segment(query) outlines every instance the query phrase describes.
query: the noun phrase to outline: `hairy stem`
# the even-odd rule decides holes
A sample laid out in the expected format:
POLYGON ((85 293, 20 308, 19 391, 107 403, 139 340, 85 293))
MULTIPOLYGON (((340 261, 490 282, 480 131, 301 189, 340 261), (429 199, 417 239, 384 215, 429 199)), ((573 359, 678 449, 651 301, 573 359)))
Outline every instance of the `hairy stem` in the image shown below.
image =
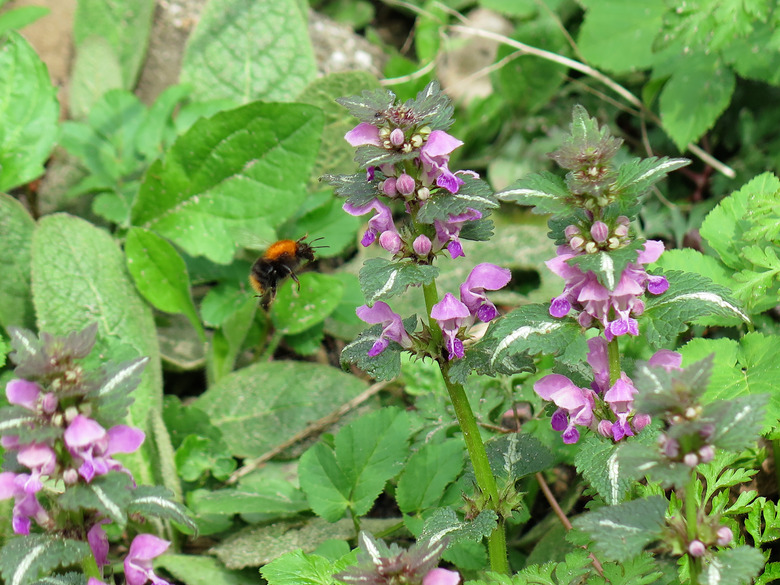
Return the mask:
MULTIPOLYGON (((685 497, 684 508, 686 520, 688 543, 697 538, 698 514, 698 500, 696 492, 696 474, 692 472, 686 486, 684 497, 685 497)), ((698 585, 698 580, 701 569, 701 559, 688 554, 689 578, 690 585, 698 585)))
POLYGON ((620 378, 621 371, 620 358, 620 354, 618 338, 614 337, 608 344, 608 357, 610 381, 610 386, 614 385, 616 381, 620 378))

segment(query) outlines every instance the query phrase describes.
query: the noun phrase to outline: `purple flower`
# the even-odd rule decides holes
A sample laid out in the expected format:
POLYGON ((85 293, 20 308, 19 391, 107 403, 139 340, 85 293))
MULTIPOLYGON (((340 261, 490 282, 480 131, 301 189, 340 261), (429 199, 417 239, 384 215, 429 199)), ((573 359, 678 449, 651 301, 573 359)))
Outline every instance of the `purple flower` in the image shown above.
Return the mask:
POLYGON ((13 379, 7 383, 6 389, 6 393, 9 403, 20 406, 32 411, 36 411, 39 397, 42 391, 41 387, 37 383, 22 379, 13 379))
POLYGON ((366 123, 360 123, 353 129, 346 133, 344 137, 350 145, 355 147, 363 145, 368 145, 381 146, 381 142, 379 136, 379 130, 376 126, 366 123))
POLYGON ((494 304, 488 300, 485 294, 486 290, 498 290, 504 287, 511 279, 511 271, 489 263, 481 263, 474 267, 465 281, 460 287, 460 299, 468 308, 471 314, 484 322, 489 322, 497 316, 498 312, 494 304))
POLYGON ((628 417, 632 410, 634 397, 637 391, 632 382, 623 371, 618 379, 603 396, 604 401, 608 404, 617 417, 617 422, 612 425, 611 430, 611 434, 615 441, 619 441, 626 436, 633 436, 633 432, 628 421, 628 417))
POLYGON ((397 179, 396 184, 396 188, 399 193, 404 196, 407 197, 413 194, 416 188, 416 183, 414 179, 409 175, 403 172, 397 179))
POLYGON ((420 156, 427 179, 431 182, 435 180, 437 185, 446 189, 452 193, 457 193, 459 188, 464 182, 450 171, 447 165, 450 153, 464 143, 441 130, 434 130, 429 136, 427 141, 420 149, 420 156))
POLYGON ((688 548, 688 553, 693 557, 702 557, 706 552, 706 547, 702 541, 695 539, 690 542, 688 548))
POLYGON ((398 233, 394 231, 384 231, 379 238, 379 243, 382 248, 394 255, 398 253, 402 249, 403 243, 398 233))
POLYGON ((31 518, 35 519, 38 524, 44 526, 49 522, 49 516, 38 501, 36 495, 27 491, 25 487, 29 482, 30 478, 29 474, 16 474, 12 472, 2 472, 0 476, 0 500, 8 499, 13 497, 15 501, 12 517, 12 527, 15 534, 30 534, 31 518))
POLYGON ((32 472, 24 486, 24 490, 28 493, 33 494, 39 491, 42 487, 41 476, 49 476, 55 471, 57 460, 55 451, 49 445, 36 443, 20 446, 17 456, 17 461, 21 464, 29 468, 32 472))
POLYGON ((579 438, 579 432, 574 426, 589 426, 593 420, 594 392, 591 390, 577 387, 568 377, 558 374, 550 374, 537 381, 534 385, 534 390, 541 398, 553 402, 559 408, 553 417, 552 424, 554 429, 563 431, 563 441, 567 444, 576 443, 579 438))
POLYGON ((445 222, 436 219, 434 223, 437 238, 442 245, 447 245, 448 250, 452 258, 456 258, 464 255, 459 239, 459 234, 464 223, 482 218, 482 214, 477 210, 469 207, 465 213, 450 216, 449 220, 445 222))
POLYGON ((413 245, 413 249, 417 255, 423 257, 427 257, 430 252, 432 248, 432 243, 430 239, 425 235, 421 234, 414 240, 413 245))
POLYGON ((681 370, 682 355, 676 352, 664 349, 662 349, 655 352, 653 356, 648 360, 648 364, 652 366, 663 367, 668 372, 675 370, 681 370))
POLYGON ((733 533, 729 527, 725 526, 721 526, 716 532, 717 538, 717 544, 721 546, 725 546, 729 544, 733 539, 733 533))
POLYGON ((458 331, 465 321, 471 314, 467 306, 462 302, 456 299, 451 293, 447 293, 442 300, 433 306, 431 310, 431 317, 436 320, 442 330, 445 338, 445 345, 448 352, 448 359, 459 358, 463 358, 465 354, 464 348, 462 340, 457 338, 458 331))
POLYGON ((376 198, 367 204, 362 206, 354 206, 348 203, 343 204, 343 209, 348 213, 354 216, 361 216, 373 210, 378 213, 368 221, 368 228, 363 237, 361 243, 364 247, 368 247, 376 240, 377 236, 387 231, 397 232, 393 221, 391 209, 376 198))
POLYGON ((109 519, 101 519, 91 527, 87 534, 87 540, 96 562, 99 568, 108 565, 109 542, 105 531, 102 527, 102 524, 108 523, 109 519))
POLYGON ((149 580, 155 585, 170 585, 168 582, 155 575, 152 569, 152 560, 166 551, 171 543, 150 534, 139 534, 134 538, 124 562, 124 566, 126 585, 145 585, 149 580))
POLYGON ((423 579, 422 585, 459 585, 460 581, 460 576, 458 572, 448 570, 441 568, 435 568, 428 572, 423 579))
POLYGON ((110 457, 116 453, 131 453, 137 450, 145 439, 145 434, 140 430, 124 425, 117 425, 106 431, 99 423, 82 415, 77 415, 64 432, 64 440, 67 447, 72 456, 83 461, 77 471, 88 483, 97 475, 103 475, 112 470, 120 470, 129 473, 119 462, 110 457))
POLYGON ((383 329, 378 339, 374 344, 367 354, 372 358, 378 355, 388 347, 390 340, 395 341, 405 348, 411 347, 412 343, 411 339, 405 330, 400 316, 392 311, 388 304, 382 301, 378 301, 371 307, 364 305, 356 309, 357 316, 366 323, 373 324, 382 323, 383 329))

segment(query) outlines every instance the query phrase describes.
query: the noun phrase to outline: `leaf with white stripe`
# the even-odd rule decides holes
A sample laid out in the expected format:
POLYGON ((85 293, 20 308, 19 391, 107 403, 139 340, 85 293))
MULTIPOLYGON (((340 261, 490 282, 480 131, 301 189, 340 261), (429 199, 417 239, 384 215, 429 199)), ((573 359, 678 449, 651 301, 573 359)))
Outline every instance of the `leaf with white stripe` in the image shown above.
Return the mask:
POLYGON ((371 305, 380 300, 385 300, 393 296, 401 294, 411 285, 417 285, 430 284, 439 272, 439 268, 428 265, 422 265, 407 261, 399 262, 393 262, 384 258, 375 258, 366 261, 360 271, 359 278, 362 291, 367 303, 371 305))
MULTIPOLYGON (((580 447, 575 457, 575 463, 577 470, 604 499, 607 504, 612 505, 619 504, 625 497, 629 489, 633 484, 633 474, 629 473, 618 457, 618 445, 602 439, 604 438, 590 433, 586 439, 580 442, 580 447)), ((650 434, 643 433, 633 440, 634 444, 638 441, 647 443, 646 437, 650 434)))
POLYGON ((114 471, 105 475, 96 477, 88 484, 80 483, 69 487, 58 500, 59 505, 64 509, 74 511, 85 509, 97 510, 102 515, 109 518, 117 525, 124 526, 127 520, 128 508, 132 498, 132 480, 128 474, 118 471, 114 471))
POLYGON ((571 213, 573 209, 570 201, 573 197, 566 184, 564 179, 550 172, 546 171, 541 173, 531 175, 520 180, 496 194, 498 199, 504 201, 511 201, 523 205, 533 206, 532 212, 536 214, 549 214, 558 215, 571 213))
MULTIPOLYGON (((353 364, 376 380, 392 380, 401 374, 401 362, 400 357, 402 349, 398 343, 391 341, 388 347, 377 356, 371 357, 367 354, 379 338, 383 326, 379 324, 365 330, 352 342, 343 349, 341 359, 342 366, 346 368, 346 364, 353 364)), ((417 316, 411 316, 403 321, 405 330, 409 333, 413 333, 417 325, 417 316)))
POLYGON ((620 280, 622 274, 629 263, 636 262, 640 248, 644 247, 644 240, 637 240, 622 248, 608 252, 603 250, 593 254, 584 254, 573 258, 569 261, 569 265, 576 265, 583 273, 594 272, 600 284, 610 290, 614 290, 620 280))
POLYGON ((645 546, 661 537, 668 503, 664 497, 659 495, 645 499, 635 500, 612 506, 603 507, 575 518, 572 523, 576 528, 585 532, 593 539, 595 549, 600 558, 622 562, 640 554, 645 546))
POLYGON ((125 417, 129 407, 133 403, 132 393, 140 383, 142 374, 149 361, 149 357, 142 357, 116 364, 109 364, 103 368, 102 376, 96 388, 89 393, 90 397, 96 398, 101 416, 101 422, 108 425, 121 422, 125 417))
POLYGON ((29 535, 14 538, 8 541, 0 551, 0 572, 6 585, 27 585, 37 580, 60 566, 65 567, 78 563, 88 555, 92 554, 87 543, 46 535, 29 535))
POLYGON ((491 324, 483 339, 474 346, 479 349, 487 346, 491 351, 490 363, 495 366, 508 356, 524 353, 531 355, 542 354, 561 354, 570 363, 584 357, 587 351, 586 341, 576 320, 571 318, 554 318, 549 313, 548 305, 534 304, 520 307, 491 324))
POLYGON ((416 219, 421 223, 431 224, 436 220, 447 221, 450 216, 462 214, 469 209, 479 210, 485 216, 489 210, 498 208, 499 204, 495 197, 491 188, 485 181, 464 174, 459 176, 464 182, 455 194, 443 189, 435 190, 432 196, 426 202, 419 212, 416 219))
MULTIPOLYGON (((698 582, 709 585, 748 585, 754 582, 754 578, 758 576, 767 561, 760 550, 751 546, 744 545, 736 547, 718 551, 710 556, 698 582)), ((772 568, 768 565, 761 579, 765 579, 772 568)), ((767 583, 772 581, 761 580, 761 582, 767 583)), ((771 566, 777 563, 770 563, 771 566)))
POLYGON ((346 198, 347 202, 354 206, 359 207, 363 206, 371 202, 378 197, 379 191, 377 188, 378 182, 368 180, 365 171, 360 172, 352 175, 335 175, 327 174, 320 177, 320 181, 324 181, 332 186, 336 195, 346 198))
POLYGON ((744 396, 726 401, 717 401, 704 406, 701 418, 712 422, 716 430, 710 442, 717 448, 738 452, 754 445, 762 428, 765 416, 767 403, 769 398, 769 394, 758 394, 756 395, 744 396))
POLYGON ((750 323, 750 318, 730 295, 730 291, 726 288, 715 284, 710 279, 694 273, 677 271, 668 271, 663 273, 670 285, 666 292, 658 296, 646 295, 646 308, 639 320, 640 332, 646 335, 651 345, 656 347, 667 346, 674 342, 678 334, 686 330, 687 324, 704 315, 711 315, 724 318, 724 323, 737 319, 745 323, 750 323))
POLYGON ((663 179, 668 173, 690 164, 691 160, 683 158, 652 157, 644 159, 637 158, 620 166, 615 184, 611 187, 611 191, 618 193, 621 199, 625 199, 627 204, 633 204, 636 198, 646 193, 652 185, 663 179))
POLYGON ((427 539, 437 542, 446 538, 450 545, 461 540, 480 541, 491 534, 496 525, 497 517, 495 512, 491 510, 483 510, 475 519, 468 521, 460 520, 452 508, 438 508, 426 519, 421 533, 419 537, 420 541, 427 539))
POLYGON ((158 486, 140 486, 132 492, 132 500, 128 506, 128 513, 140 514, 146 517, 155 517, 174 522, 185 532, 190 534, 197 533, 197 526, 191 518, 188 509, 177 502, 173 501, 173 493, 168 489, 158 486))
POLYGON ((31 585, 84 585, 84 575, 80 572, 67 572, 69 573, 46 576, 32 583, 31 585))

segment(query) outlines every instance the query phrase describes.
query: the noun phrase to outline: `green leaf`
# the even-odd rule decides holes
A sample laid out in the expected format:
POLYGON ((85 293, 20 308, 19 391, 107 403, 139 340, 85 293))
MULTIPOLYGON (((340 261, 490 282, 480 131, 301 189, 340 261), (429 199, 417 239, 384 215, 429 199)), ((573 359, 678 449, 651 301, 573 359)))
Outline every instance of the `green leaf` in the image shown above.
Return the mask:
POLYGON ((597 277, 599 282, 612 292, 620 281, 623 272, 629 263, 636 262, 640 248, 646 243, 642 240, 635 240, 626 246, 613 251, 599 251, 593 254, 585 254, 576 256, 569 261, 569 265, 575 265, 585 274, 592 271, 597 277))
POLYGON ((467 175, 462 175, 463 183, 456 194, 443 189, 436 190, 417 214, 416 220, 421 223, 433 224, 435 220, 446 221, 453 215, 463 214, 471 208, 481 212, 485 215, 488 210, 496 209, 499 205, 490 187, 486 182, 467 175))
POLYGON ((693 339, 680 350, 685 363, 700 359, 714 352, 715 358, 710 383, 701 400, 706 404, 757 394, 769 394, 771 399, 766 409, 764 432, 775 425, 780 418, 780 397, 775 390, 777 380, 780 375, 780 345, 776 336, 753 332, 745 335, 738 341, 727 339, 693 339))
POLYGON ((644 159, 638 158, 623 164, 619 167, 616 181, 611 190, 620 194, 621 198, 631 200, 626 203, 632 204, 637 197, 644 194, 656 183, 665 178, 667 174, 675 170, 688 165, 692 161, 682 158, 651 157, 644 159))
POLYGON ((50 9, 43 6, 21 6, 0 14, 0 36, 12 30, 18 30, 32 23, 50 13, 50 9))
POLYGON ((457 479, 464 466, 463 447, 462 442, 455 440, 449 440, 442 443, 430 443, 424 445, 410 457, 399 478, 396 490, 396 500, 401 511, 407 514, 414 514, 436 505, 440 502, 446 487, 457 479))
POLYGON ((567 202, 572 196, 563 178, 546 171, 528 176, 496 194, 497 198, 504 201, 513 201, 521 205, 533 206, 533 213, 540 214, 566 214, 571 212, 571 205, 567 202))
MULTIPOLYGON (((32 246, 32 291, 40 330, 59 335, 83 328, 97 321, 99 342, 105 355, 116 361, 143 356, 150 358, 149 367, 145 367, 141 383, 134 393, 128 424, 147 430, 149 410, 161 408, 161 370, 156 330, 151 311, 137 293, 125 269, 125 258, 112 238, 104 231, 83 220, 64 214, 43 216, 34 234, 32 246)), ((154 482, 152 469, 160 464, 146 459, 145 450, 124 457, 138 483, 154 482)))
POLYGON ((286 554, 266 565, 261 570, 262 577, 271 585, 330 585, 335 582, 332 576, 340 570, 335 567, 333 562, 321 556, 312 554, 307 556, 301 549, 286 554))
POLYGON ((145 517, 155 517, 172 521, 178 524, 181 529, 188 529, 184 532, 191 534, 196 532, 196 527, 184 506, 173 500, 173 492, 161 486, 138 486, 132 493, 132 499, 128 506, 128 513, 139 514, 145 517))
POLYGON ((100 412, 100 421, 104 424, 118 423, 127 416, 127 411, 133 400, 131 394, 141 382, 141 376, 149 361, 149 357, 143 357, 116 364, 112 362, 103 367, 103 376, 97 381, 95 387, 89 391, 89 397, 96 399, 100 412))
POLYGON ((301 487, 306 494, 313 511, 330 522, 334 522, 342 517, 348 509, 356 517, 366 515, 389 479, 396 475, 404 463, 408 448, 409 421, 404 411, 393 408, 386 408, 363 416, 339 431, 335 438, 335 450, 319 442, 301 457, 298 471, 301 487))
POLYGON ((255 486, 251 486, 242 488, 217 490, 206 494, 195 499, 192 504, 194 511, 199 514, 244 515, 262 515, 265 520, 293 517, 304 511, 309 509, 309 504, 303 492, 288 481, 273 478, 255 486))
POLYGON ((200 101, 229 98, 245 103, 255 100, 274 101, 291 101, 315 78, 316 64, 308 33, 306 14, 296 0, 260 0, 252 2, 241 0, 216 0, 208 3, 188 41, 182 63, 181 80, 193 85, 193 98, 200 101))
POLYGON ((604 499, 608 505, 615 505, 622 501, 633 483, 634 476, 621 467, 616 445, 612 443, 594 435, 589 435, 585 440, 580 442, 581 447, 575 456, 575 463, 577 470, 604 499))
POLYGON ((34 316, 31 293, 30 254, 32 235, 36 223, 18 200, 8 195, 0 193, 0 262, 0 273, 4 282, 0 288, 0 326, 7 328, 11 326, 32 328, 34 324, 34 316))
POLYGON ((366 382, 333 368, 313 363, 276 361, 268 363, 258 363, 231 373, 210 388, 194 402, 196 407, 210 414, 212 424, 222 431, 224 439, 236 457, 257 457, 294 436, 313 422, 335 411, 338 407, 366 389, 366 382))
POLYGON ((661 92, 659 104, 661 117, 664 128, 679 149, 684 150, 687 144, 699 140, 705 132, 712 128, 719 117, 729 104, 736 84, 734 73, 722 63, 717 53, 692 52, 688 55, 675 55, 675 71, 661 92))
POLYGON ((715 284, 706 277, 693 273, 674 271, 663 272, 670 285, 667 291, 657 296, 647 295, 645 311, 638 321, 640 330, 644 332, 651 345, 658 347, 672 344, 677 336, 687 328, 686 324, 701 316, 710 315, 732 320, 736 318, 750 324, 750 318, 730 296, 729 290, 715 284))
POLYGON ((119 526, 124 527, 127 521, 127 509, 133 495, 132 491, 133 481, 125 472, 116 471, 95 478, 88 484, 77 484, 69 487, 57 501, 65 510, 76 511, 82 509, 95 510, 119 526))
POLYGON ((29 535, 14 538, 8 541, 0 552, 0 572, 8 585, 25 585, 50 572, 60 566, 66 567, 79 562, 91 552, 87 543, 48 535, 29 535))
POLYGON ((300 291, 290 279, 280 288, 270 311, 271 319, 277 331, 287 335, 301 333, 321 322, 333 312, 340 302, 344 289, 344 285, 340 279, 329 275, 310 272, 300 275, 300 291))
POLYGON ((366 261, 360 271, 359 276, 362 290, 367 303, 371 305, 377 301, 384 300, 404 292, 408 286, 413 285, 430 284, 438 275, 439 271, 437 267, 426 265, 422 265, 408 261, 396 262, 383 258, 374 258, 366 261))
POLYGON ((191 255, 205 255, 214 262, 226 264, 231 261, 242 233, 251 233, 261 240, 276 240, 275 229, 292 215, 305 197, 305 186, 318 150, 323 117, 319 110, 307 105, 253 103, 197 122, 175 142, 162 161, 155 162, 147 172, 132 210, 132 225, 153 230, 172 241, 191 255))
POLYGON ((744 545, 734 548, 718 551, 709 559, 701 576, 702 583, 721 583, 731 585, 746 585, 753 582, 754 577, 756 577, 764 566, 765 560, 762 552, 754 547, 744 545))
POLYGON ((644 546, 661 537, 668 501, 662 496, 653 496, 646 499, 635 500, 612 506, 603 507, 575 518, 572 523, 577 528, 587 533, 594 541, 594 548, 605 558, 622 562, 640 554, 644 546))
POLYGON ((653 44, 661 29, 667 6, 665 0, 650 0, 637 5, 624 2, 620 0, 583 0, 586 9, 584 21, 580 30, 578 40, 578 47, 588 63, 595 67, 615 73, 629 73, 651 67, 655 60, 653 44))
POLYGON ((176 467, 183 481, 195 482, 205 478, 210 471, 216 480, 225 481, 236 468, 237 463, 231 456, 226 444, 222 441, 195 435, 188 435, 176 451, 175 455, 176 467))
POLYGON ((72 119, 79 120, 86 118, 95 104, 101 97, 111 90, 124 89, 122 77, 122 70, 117 52, 106 38, 96 35, 92 35, 85 38, 81 43, 76 53, 71 73, 68 107, 72 119))
POLYGON ((92 35, 99 35, 106 40, 117 56, 119 61, 123 88, 131 89, 135 86, 140 69, 145 59, 147 45, 152 26, 155 4, 154 0, 114 0, 110 3, 103 0, 80 0, 77 5, 73 26, 74 40, 79 53, 84 50, 82 43, 92 35))
POLYGON ((185 262, 169 242, 149 230, 133 227, 128 232, 125 243, 125 250, 128 270, 132 276, 139 291, 155 308, 166 312, 184 314, 192 324, 201 340, 205 342, 206 338, 190 292, 190 280, 185 262))
MULTIPOLYGON (((376 380, 391 380, 401 374, 401 357, 402 347, 396 342, 391 340, 388 347, 377 356, 369 356, 368 353, 379 339, 383 328, 380 323, 365 330, 351 343, 344 348, 341 355, 341 363, 343 368, 347 364, 353 364, 376 380)), ((415 330, 417 322, 416 315, 403 321, 405 330, 409 333, 415 330)))
POLYGON ((460 520, 454 510, 450 508, 439 508, 426 519, 423 529, 418 540, 429 539, 436 542, 446 537, 452 543, 462 540, 473 541, 480 541, 491 534, 496 525, 497 517, 495 512, 491 510, 483 510, 475 519, 468 521, 460 520))
POLYGON ((43 165, 50 155, 58 133, 59 106, 56 97, 56 89, 52 86, 46 67, 26 40, 15 32, 9 32, 5 38, 0 39, 0 87, 6 88, 0 95, 0 111, 3 121, 0 131, 0 193, 30 181, 44 173, 43 165))
POLYGON ((519 433, 510 433, 492 439, 485 444, 491 467, 496 477, 502 477, 514 481, 526 476, 552 467, 554 461, 552 453, 537 439, 529 434, 519 433))
POLYGON ((155 559, 154 563, 155 569, 160 568, 164 569, 179 581, 191 585, 256 585, 257 581, 256 574, 251 575, 227 569, 220 561, 212 557, 200 555, 166 554, 155 559))

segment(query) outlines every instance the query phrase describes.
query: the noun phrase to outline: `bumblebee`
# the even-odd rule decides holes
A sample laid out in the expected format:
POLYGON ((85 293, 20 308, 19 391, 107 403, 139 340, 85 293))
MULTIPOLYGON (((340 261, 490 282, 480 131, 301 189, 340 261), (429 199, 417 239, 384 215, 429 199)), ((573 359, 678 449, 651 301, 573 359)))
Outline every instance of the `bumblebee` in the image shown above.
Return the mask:
MULTIPOLYGON (((273 243, 261 257, 256 260, 251 269, 249 276, 250 284, 260 298, 263 307, 267 307, 275 298, 277 287, 282 280, 289 276, 295 281, 300 291, 300 283, 295 272, 302 264, 314 261, 314 253, 315 247, 305 241, 307 235, 297 240, 281 240, 273 243)), ((318 238, 310 243, 312 243, 323 238, 318 238)))

